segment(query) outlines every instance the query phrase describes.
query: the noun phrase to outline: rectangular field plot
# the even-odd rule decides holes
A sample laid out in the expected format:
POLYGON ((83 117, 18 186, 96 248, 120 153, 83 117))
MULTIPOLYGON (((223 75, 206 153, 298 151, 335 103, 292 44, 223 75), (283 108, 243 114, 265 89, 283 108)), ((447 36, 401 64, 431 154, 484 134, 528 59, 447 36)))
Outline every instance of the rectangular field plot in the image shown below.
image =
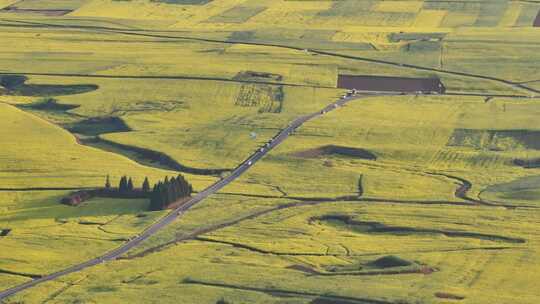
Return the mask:
POLYGON ((422 1, 384 1, 379 3, 375 6, 375 10, 381 12, 408 12, 415 13, 419 11, 422 7, 423 3, 422 1))
POLYGON ((277 113, 281 112, 284 95, 282 86, 259 85, 249 84, 245 84, 240 87, 240 89, 235 101, 235 105, 245 107, 257 107, 259 113, 277 113))
POLYGON ((415 21, 414 24, 415 27, 438 27, 444 19, 447 13, 446 11, 442 10, 422 10, 417 16, 415 21))
POLYGON ((327 22, 332 24, 337 22, 341 25, 368 26, 410 26, 413 24, 416 17, 416 13, 404 12, 390 12, 368 11, 353 11, 347 13, 341 18, 335 19, 337 16, 330 16, 320 15, 314 18, 318 21, 325 23, 327 22))
POLYGON ((423 9, 440 10, 455 11, 470 12, 475 11, 479 11, 483 3, 482 2, 472 1, 468 2, 464 1, 442 1, 438 2, 432 1, 425 1, 424 4, 423 9))
POLYGON ((237 6, 218 15, 212 17, 207 20, 207 22, 218 23, 242 23, 247 21, 251 18, 266 10, 266 7, 262 6, 237 6))
POLYGON ((170 4, 190 5, 204 5, 212 1, 213 0, 152 0, 152 2, 158 2, 170 4))
POLYGON ((442 27, 453 27, 468 26, 472 26, 476 21, 478 17, 477 13, 471 13, 455 11, 449 11, 445 18, 443 20, 441 24, 442 27))
POLYGON ((338 88, 353 89, 372 91, 410 92, 433 92, 444 93, 445 88, 438 78, 416 78, 398 77, 376 76, 366 76, 362 75, 358 76, 354 75, 338 75, 338 88))
POLYGON ((84 4, 85 0, 69 0, 49 1, 25 0, 21 0, 10 5, 2 9, 1 12, 15 13, 20 14, 35 14, 51 16, 61 16, 70 13, 84 4))
POLYGON ((480 27, 484 26, 496 26, 500 21, 503 17, 505 13, 508 8, 508 4, 505 2, 497 2, 495 3, 486 3, 482 4, 478 17, 476 21, 475 25, 480 27))
POLYGON ((347 0, 345 1, 339 1, 333 2, 332 6, 330 9, 323 11, 318 14, 321 16, 327 17, 336 16, 353 16, 359 12, 364 11, 368 11, 378 3, 375 1, 365 1, 347 0))
POLYGON ((528 3, 523 3, 522 6, 521 12, 515 24, 515 26, 527 27, 534 26, 540 26, 540 25, 538 25, 539 20, 537 18, 540 13, 540 5, 536 4, 528 3))
POLYGON ((521 3, 519 3, 513 2, 515 3, 510 3, 504 14, 500 20, 498 25, 502 27, 506 27, 507 26, 509 27, 514 25, 519 17, 521 13, 522 7, 521 3))

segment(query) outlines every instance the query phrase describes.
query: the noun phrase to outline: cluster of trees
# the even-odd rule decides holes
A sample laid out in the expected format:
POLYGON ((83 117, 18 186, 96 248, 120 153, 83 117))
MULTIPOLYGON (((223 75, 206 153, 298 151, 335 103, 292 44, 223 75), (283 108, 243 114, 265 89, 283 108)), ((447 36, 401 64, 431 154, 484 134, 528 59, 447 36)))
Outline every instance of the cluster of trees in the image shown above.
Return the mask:
POLYGON ((193 192, 192 185, 181 175, 179 175, 175 178, 171 178, 165 177, 164 182, 160 181, 154 185, 153 189, 150 195, 150 210, 162 210, 168 207, 172 203, 178 200, 178 199, 190 196, 193 192))
POLYGON ((181 175, 179 175, 175 178, 165 177, 164 181, 159 181, 151 190, 149 181, 147 177, 144 180, 141 188, 134 188, 133 178, 126 176, 122 176, 119 182, 118 188, 112 188, 109 175, 106 177, 105 188, 99 191, 101 195, 105 195, 115 197, 135 198, 136 197, 146 197, 150 198, 150 210, 162 210, 168 207, 172 203, 178 200, 178 199, 190 196, 193 192, 192 185, 181 175))
MULTIPOLYGON (((119 182, 118 191, 120 193, 130 193, 135 191, 133 181, 131 177, 123 176, 121 178, 119 182)), ((146 177, 142 185, 141 190, 146 193, 150 192, 150 184, 148 178, 146 177)), ((111 184, 109 175, 108 174, 106 180, 105 184, 105 188, 109 190, 111 189, 111 184)))

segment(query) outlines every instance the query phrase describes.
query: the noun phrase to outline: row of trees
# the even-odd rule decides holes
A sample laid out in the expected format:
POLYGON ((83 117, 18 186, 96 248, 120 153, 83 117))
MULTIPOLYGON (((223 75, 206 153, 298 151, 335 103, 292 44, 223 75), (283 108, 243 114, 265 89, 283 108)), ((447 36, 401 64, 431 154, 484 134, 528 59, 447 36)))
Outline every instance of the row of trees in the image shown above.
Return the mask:
POLYGON ((111 186, 110 178, 107 174, 105 185, 105 189, 111 192, 130 197, 134 195, 143 195, 150 198, 150 210, 162 210, 168 207, 172 203, 182 198, 190 196, 193 192, 193 186, 187 181, 183 175, 179 175, 175 178, 165 177, 164 181, 159 181, 150 191, 150 184, 148 178, 145 178, 140 189, 134 188, 133 178, 124 176, 120 179, 118 188, 114 190, 111 186))
MULTIPOLYGON (((130 177, 124 176, 119 180, 118 192, 123 193, 129 193, 134 191, 135 190, 132 178, 130 177)), ((145 178, 142 185, 141 190, 146 193, 150 192, 150 185, 149 181, 147 177, 145 177, 145 178)), ((111 189, 111 184, 109 175, 107 175, 105 184, 105 188, 109 190, 111 189)))
POLYGON ((192 186, 182 175, 179 175, 175 178, 171 178, 170 180, 166 176, 164 182, 160 181, 154 185, 153 189, 150 195, 150 210, 162 210, 168 207, 172 203, 178 200, 178 199, 190 196, 193 192, 192 186))

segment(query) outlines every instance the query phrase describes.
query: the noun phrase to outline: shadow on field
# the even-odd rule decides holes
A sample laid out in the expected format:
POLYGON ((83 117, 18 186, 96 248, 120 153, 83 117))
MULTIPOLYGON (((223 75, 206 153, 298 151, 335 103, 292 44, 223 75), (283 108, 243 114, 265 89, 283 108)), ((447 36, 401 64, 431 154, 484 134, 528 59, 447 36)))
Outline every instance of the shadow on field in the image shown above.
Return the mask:
MULTIPOLYGON (((196 168, 183 165, 165 153, 145 148, 118 143, 101 137, 100 135, 111 133, 128 132, 133 131, 124 121, 121 116, 111 116, 93 117, 87 118, 68 111, 79 107, 79 105, 61 104, 55 98, 46 97, 30 104, 18 105, 17 107, 23 110, 31 110, 61 116, 70 122, 57 123, 62 127, 74 135, 77 139, 77 143, 125 156, 143 165, 163 169, 188 173, 198 175, 205 175, 218 176, 225 172, 231 171, 231 169, 225 168, 196 168)), ((137 105, 137 111, 149 110, 149 104, 155 105, 160 103, 145 102, 137 105)), ((16 86, 16 83, 22 83, 22 79, 9 78, 10 85, 16 86)), ((174 110, 178 105, 176 104, 166 110, 174 110)))
MULTIPOLYGON (((391 302, 384 300, 336 295, 334 294, 324 294, 306 291, 287 290, 285 289, 266 287, 266 288, 236 285, 218 282, 209 282, 188 278, 182 281, 182 284, 202 285, 202 286, 222 288, 237 290, 250 291, 264 293, 276 297, 288 297, 295 296, 312 297, 316 299, 325 299, 331 302, 317 302, 320 303, 357 304, 393 304, 396 302, 391 302)), ((316 301, 311 303, 317 303, 316 301)))
POLYGON ((65 112, 80 107, 79 105, 59 104, 56 99, 52 98, 44 98, 29 104, 16 105, 22 109, 28 109, 41 111, 56 112, 65 112))
POLYGON ((58 203, 69 191, 58 191, 58 194, 54 194, 36 199, 29 199, 23 209, 13 210, 10 215, 2 216, 2 221, 9 221, 49 219, 53 220, 61 224, 67 222, 71 219, 89 217, 106 217, 122 215, 135 215, 148 210, 149 202, 147 199, 113 199, 109 198, 105 199, 101 198, 92 199, 77 207, 68 206, 58 203))
POLYGON ((120 117, 116 117, 94 117, 71 123, 64 124, 63 127, 72 133, 79 134, 87 136, 96 136, 102 134, 120 132, 128 132, 132 130, 120 117))
POLYGON ((27 96, 52 96, 69 95, 80 94, 97 90, 99 87, 93 84, 67 85, 58 85, 36 84, 26 84, 28 77, 21 75, 0 75, 0 92, 6 95, 27 96))
POLYGON ((8 235, 11 231, 11 229, 0 229, 0 237, 4 237, 8 235))
POLYGON ((231 169, 223 168, 211 169, 189 167, 181 164, 170 156, 162 152, 140 147, 123 144, 115 142, 97 136, 89 138, 79 138, 79 142, 82 144, 100 149, 106 151, 123 155, 143 165, 169 170, 182 172, 197 175, 204 175, 217 176, 223 173, 231 171, 231 169))
POLYGON ((314 158, 333 155, 350 157, 354 158, 370 160, 377 160, 377 155, 367 150, 359 148, 349 147, 334 145, 326 145, 317 148, 300 151, 294 153, 291 155, 295 157, 306 158, 314 158))
POLYGON ((400 226, 390 226, 383 223, 372 221, 362 221, 354 220, 352 216, 346 215, 336 214, 334 215, 326 215, 319 217, 314 217, 309 219, 310 224, 318 222, 327 225, 333 226, 337 228, 346 229, 354 232, 368 234, 390 234, 398 236, 429 234, 439 234, 445 236, 445 237, 470 238, 495 242, 518 243, 525 243, 525 239, 497 235, 463 231, 454 231, 434 229, 417 228, 400 226))

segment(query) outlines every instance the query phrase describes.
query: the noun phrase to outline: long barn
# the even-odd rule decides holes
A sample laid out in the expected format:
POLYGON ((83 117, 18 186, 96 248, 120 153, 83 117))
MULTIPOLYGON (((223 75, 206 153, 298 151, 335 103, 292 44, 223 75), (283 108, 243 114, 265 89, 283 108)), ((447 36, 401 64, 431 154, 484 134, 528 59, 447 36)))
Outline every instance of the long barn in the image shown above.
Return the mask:
POLYGON ((445 92, 446 88, 438 78, 418 78, 398 77, 380 76, 358 75, 338 75, 337 88, 349 89, 353 89, 371 91, 405 92, 437 93, 441 94, 445 92))

